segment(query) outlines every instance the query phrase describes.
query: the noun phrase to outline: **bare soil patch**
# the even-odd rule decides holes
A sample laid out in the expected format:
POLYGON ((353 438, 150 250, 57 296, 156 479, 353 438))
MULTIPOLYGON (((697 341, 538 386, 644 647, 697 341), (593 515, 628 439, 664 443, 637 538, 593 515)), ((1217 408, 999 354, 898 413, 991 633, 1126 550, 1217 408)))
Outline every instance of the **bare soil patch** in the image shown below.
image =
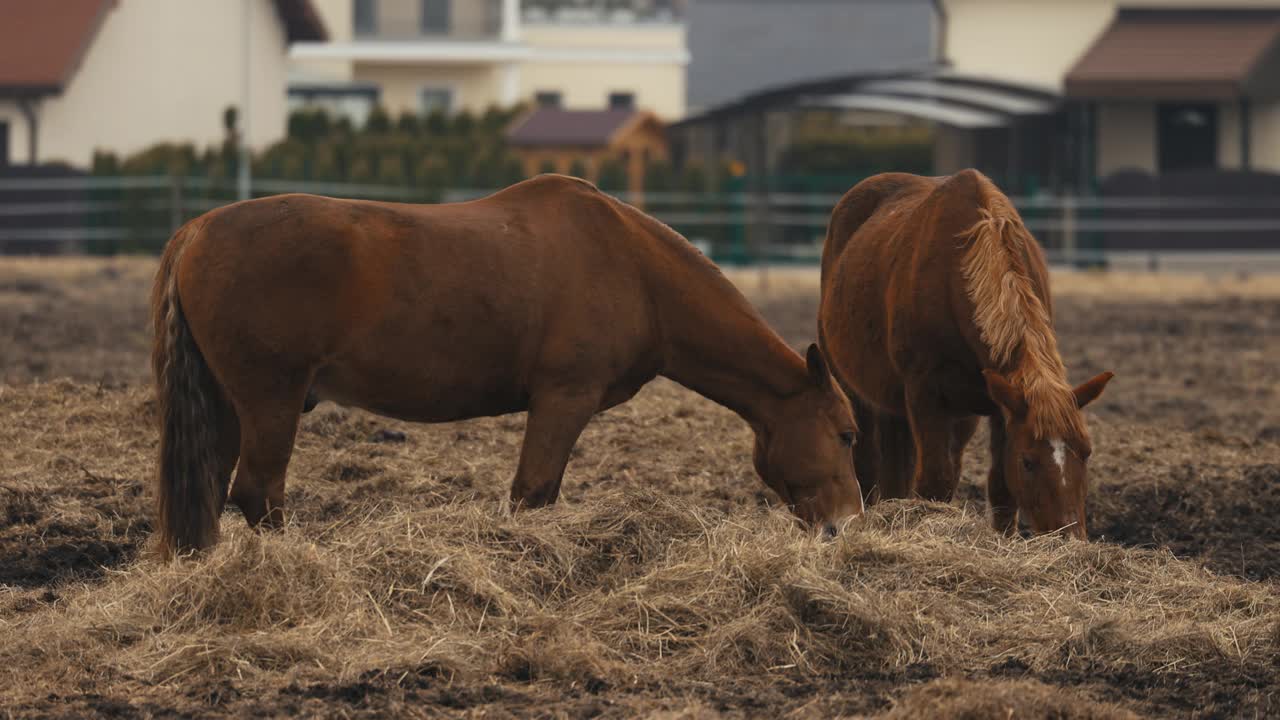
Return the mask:
MULTIPOLYGON (((1103 279, 1064 279, 1055 312, 1073 379, 1111 368, 1119 376, 1090 415, 1096 446, 1088 543, 996 538, 983 522, 984 440, 974 439, 961 498, 951 506, 899 503, 880 506, 833 543, 821 543, 795 529, 750 470, 750 432, 734 415, 664 380, 591 423, 571 461, 561 506, 511 518, 501 510, 523 428, 522 415, 432 426, 404 424, 324 404, 306 417, 289 477, 290 528, 261 538, 228 512, 220 548, 199 560, 165 567, 149 557, 149 479, 155 442, 146 367, 145 301, 151 261, 0 262, 0 702, 11 715, 37 717, 187 715, 697 717, 746 716, 1039 717, 1228 717, 1273 715, 1280 709, 1280 406, 1277 402, 1280 300, 1255 278, 1246 289, 1173 281, 1165 298, 1148 281, 1125 295, 1103 279)), ((751 291, 770 320, 796 346, 811 338, 816 307, 811 277, 778 274, 767 294, 751 291)))

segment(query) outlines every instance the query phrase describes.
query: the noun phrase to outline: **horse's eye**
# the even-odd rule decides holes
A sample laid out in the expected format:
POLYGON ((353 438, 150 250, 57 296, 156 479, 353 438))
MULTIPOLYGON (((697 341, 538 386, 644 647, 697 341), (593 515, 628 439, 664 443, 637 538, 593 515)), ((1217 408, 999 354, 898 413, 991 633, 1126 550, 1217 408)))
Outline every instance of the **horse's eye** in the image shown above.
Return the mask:
POLYGON ((1034 458, 1024 457, 1022 460, 1022 468, 1024 471, 1029 473, 1034 472, 1037 466, 1037 462, 1034 458))
POLYGON ((855 433, 851 432, 841 432, 839 435, 841 443, 847 447, 851 447, 854 445, 855 437, 855 433))

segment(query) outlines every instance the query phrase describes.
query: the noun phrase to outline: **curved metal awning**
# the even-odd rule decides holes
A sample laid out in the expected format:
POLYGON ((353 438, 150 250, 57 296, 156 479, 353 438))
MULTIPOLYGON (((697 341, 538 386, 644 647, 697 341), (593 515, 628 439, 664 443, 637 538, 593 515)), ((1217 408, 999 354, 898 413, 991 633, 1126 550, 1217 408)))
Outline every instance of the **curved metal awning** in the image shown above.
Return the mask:
POLYGON ((1062 97, 1041 87, 1024 86, 957 74, 944 69, 934 69, 924 72, 894 73, 854 76, 796 84, 788 87, 774 88, 713 109, 676 125, 686 125, 738 113, 793 108, 818 108, 877 111, 917 118, 965 129, 1005 127, 1025 118, 1052 114, 1058 107, 1062 97))
POLYGON ((943 102, 953 102, 1013 115, 1039 115, 1051 112, 1056 103, 1041 96, 970 84, 961 80, 954 82, 931 79, 904 79, 872 81, 861 86, 861 90, 868 92, 919 98, 926 98, 943 102))
POLYGON ((928 120, 966 129, 1002 127, 1009 123, 1006 115, 946 103, 934 100, 901 97, 870 93, 851 93, 840 95, 817 96, 802 99, 799 104, 803 107, 848 110, 876 111, 908 116, 928 120))

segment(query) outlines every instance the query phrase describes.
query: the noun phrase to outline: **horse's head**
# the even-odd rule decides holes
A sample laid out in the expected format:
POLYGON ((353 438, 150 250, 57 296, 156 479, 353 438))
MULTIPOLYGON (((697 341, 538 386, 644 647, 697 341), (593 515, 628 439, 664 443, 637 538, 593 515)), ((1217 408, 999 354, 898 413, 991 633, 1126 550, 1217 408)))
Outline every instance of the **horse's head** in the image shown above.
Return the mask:
POLYGON ((1068 428, 1056 433, 1045 433, 1033 419, 1039 408, 1032 407, 1023 392, 997 373, 988 370, 984 372, 990 398, 1003 410, 1006 429, 1003 456, 1004 477, 1020 514, 1035 533, 1044 533, 1062 530, 1079 539, 1087 539, 1086 526, 1087 464, 1092 448, 1081 410, 1100 395, 1114 373, 1102 373, 1071 391, 1069 406, 1062 411, 1071 414, 1061 426, 1068 428))
POLYGON ((821 353, 816 345, 811 345, 806 355, 808 382, 802 390, 784 399, 774 416, 756 427, 754 462, 757 472, 801 520, 812 527, 821 527, 830 537, 835 534, 841 522, 863 513, 862 495, 854 470, 852 448, 856 438, 857 427, 847 398, 835 386, 821 353))

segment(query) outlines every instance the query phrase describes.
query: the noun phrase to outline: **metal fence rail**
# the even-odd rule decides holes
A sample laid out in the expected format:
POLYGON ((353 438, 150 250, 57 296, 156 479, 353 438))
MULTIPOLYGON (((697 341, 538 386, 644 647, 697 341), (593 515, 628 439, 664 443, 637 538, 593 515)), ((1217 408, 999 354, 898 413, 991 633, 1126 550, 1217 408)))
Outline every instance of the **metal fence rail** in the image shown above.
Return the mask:
MULTIPOLYGON (((1053 262, 1075 265, 1162 267, 1231 266, 1280 269, 1280 197, 1071 197, 1039 195, 1011 198, 1053 262)), ((118 177, 0 178, 0 252, 80 253, 155 252, 185 220, 236 200, 232 179, 198 177, 128 176, 118 177)), ((834 192, 709 193, 661 192, 619 195, 677 229, 717 261, 728 264, 817 263, 830 211, 841 196, 834 192)), ((483 197, 493 190, 458 188, 439 193, 413 187, 256 179, 254 196, 296 192, 400 202, 455 202, 483 197)))

